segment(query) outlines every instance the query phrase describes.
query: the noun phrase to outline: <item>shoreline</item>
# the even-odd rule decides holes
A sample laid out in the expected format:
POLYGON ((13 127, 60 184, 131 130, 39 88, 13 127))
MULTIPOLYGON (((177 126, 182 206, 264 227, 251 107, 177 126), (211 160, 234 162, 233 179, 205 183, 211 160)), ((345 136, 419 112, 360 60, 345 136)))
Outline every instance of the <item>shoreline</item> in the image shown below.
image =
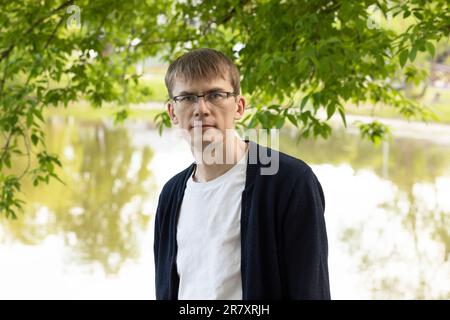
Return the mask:
MULTIPOLYGON (((391 130, 393 138, 408 138, 420 140, 430 140, 436 143, 450 145, 450 124, 434 122, 425 122, 394 118, 373 117, 361 115, 346 114, 347 128, 345 129, 342 120, 338 114, 334 114, 328 122, 333 129, 344 129, 350 134, 361 134, 358 128, 355 124, 356 121, 367 123, 376 120, 389 126, 391 130)), ((158 102, 149 102, 130 106, 130 115, 125 121, 124 125, 129 129, 133 127, 144 125, 147 129, 156 129, 153 118, 148 115, 158 113, 164 109, 164 103, 158 102), (146 116, 142 113, 149 113, 146 116)), ((72 113, 66 109, 61 110, 48 114, 46 118, 49 123, 62 123, 66 117, 71 122, 76 121, 87 122, 101 122, 114 127, 114 120, 111 113, 112 109, 108 108, 103 109, 99 108, 92 112, 99 112, 96 116, 92 117, 78 111, 72 113)), ((284 127, 296 130, 294 126, 287 121, 284 127)), ((327 117, 324 113, 319 115, 319 118, 323 119, 327 117)))

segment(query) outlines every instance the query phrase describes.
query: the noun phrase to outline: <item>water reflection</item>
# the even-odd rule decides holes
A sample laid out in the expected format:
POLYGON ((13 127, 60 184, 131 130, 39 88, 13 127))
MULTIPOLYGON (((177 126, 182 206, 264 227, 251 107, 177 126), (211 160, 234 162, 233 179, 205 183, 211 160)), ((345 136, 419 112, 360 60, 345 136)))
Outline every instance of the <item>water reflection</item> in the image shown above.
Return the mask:
MULTIPOLYGON (((333 298, 433 298, 450 299, 450 197, 450 146, 413 139, 399 138, 387 144, 376 146, 342 130, 336 130, 329 140, 307 140, 296 144, 296 137, 287 130, 281 134, 280 149, 311 164, 323 185, 327 200, 326 213, 330 251, 330 278, 333 298)), ((25 274, 17 274, 15 280, 7 281, 4 270, 14 273, 14 266, 30 262, 19 255, 31 250, 11 246, 11 254, 3 255, 11 244, 32 244, 47 254, 59 246, 63 247, 68 257, 62 267, 79 270, 80 265, 96 266, 108 275, 116 275, 122 279, 115 289, 111 289, 111 278, 101 278, 101 289, 93 297, 108 297, 114 290, 124 292, 126 298, 133 292, 139 292, 138 297, 153 298, 153 261, 150 235, 153 231, 150 224, 156 205, 156 200, 163 183, 171 176, 190 164, 192 160, 187 146, 169 131, 161 138, 154 129, 131 125, 127 128, 115 128, 107 124, 53 121, 48 127, 48 147, 61 155, 65 170, 60 174, 68 186, 55 183, 37 188, 27 185, 23 186, 24 194, 29 204, 26 213, 15 221, 0 220, 0 283, 10 291, 25 274), (11 264, 10 270, 6 266, 3 256, 11 264)), ((83 296, 93 288, 89 284, 100 278, 96 275, 79 284, 83 296)), ((37 287, 35 277, 30 277, 29 284, 24 283, 18 295, 29 290, 30 286, 37 287)), ((69 272, 70 283, 57 290, 67 290, 80 278, 69 272)), ((42 267, 55 270, 43 257, 42 267)), ((51 284, 53 280, 45 278, 41 282, 51 284)), ((32 266, 24 266, 25 273, 32 266)), ((80 272, 95 274, 92 270, 80 272)))
MULTIPOLYGON (((319 166, 324 164, 336 166, 350 165, 352 171, 347 179, 370 173, 376 175, 374 182, 384 186, 377 188, 371 192, 368 186, 361 186, 367 190, 357 195, 367 200, 379 197, 382 191, 390 190, 388 194, 384 195, 369 212, 345 212, 328 206, 328 214, 351 216, 353 220, 348 223, 338 223, 338 237, 345 247, 345 252, 357 260, 357 270, 370 293, 370 298, 411 298, 416 299, 433 298, 450 299, 450 264, 449 260, 450 242, 450 206, 447 195, 450 188, 450 147, 412 139, 397 139, 377 147, 354 136, 339 131, 327 141, 302 141, 297 145, 292 143, 292 137, 284 135, 280 144, 282 149, 308 162, 319 166)), ((359 201, 350 195, 342 192, 342 201, 359 201)), ((342 180, 341 185, 344 189, 348 182, 342 180)), ((364 179, 369 183, 370 179, 364 179)))
POLYGON ((125 262, 137 258, 139 254, 137 236, 139 232, 146 228, 152 213, 149 209, 144 210, 145 199, 156 190, 148 166, 153 156, 153 152, 149 147, 137 148, 130 146, 130 133, 125 129, 111 129, 100 123, 71 125, 57 121, 48 127, 48 149, 61 155, 65 171, 61 175, 67 186, 54 182, 49 185, 36 188, 27 185, 23 186, 27 200, 30 204, 25 214, 15 221, 5 222, 5 236, 24 243, 37 245, 50 234, 62 234, 66 246, 71 248, 70 260, 79 263, 99 263, 106 273, 116 274, 125 262))

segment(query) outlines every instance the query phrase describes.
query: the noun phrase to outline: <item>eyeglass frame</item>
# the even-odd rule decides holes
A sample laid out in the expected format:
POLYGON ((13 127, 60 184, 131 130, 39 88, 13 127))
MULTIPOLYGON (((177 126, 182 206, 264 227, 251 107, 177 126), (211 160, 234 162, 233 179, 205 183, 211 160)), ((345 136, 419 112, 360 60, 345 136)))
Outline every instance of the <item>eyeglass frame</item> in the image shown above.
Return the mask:
POLYGON ((208 92, 201 95, 193 94, 186 94, 175 96, 168 100, 172 100, 174 103, 178 103, 180 102, 175 99, 182 97, 194 96, 197 98, 195 102, 192 104, 194 105, 198 104, 200 100, 200 98, 204 97, 205 102, 209 102, 208 101, 205 97, 211 94, 218 93, 224 93, 227 95, 226 98, 227 99, 231 96, 235 97, 239 95, 238 93, 234 92, 221 91, 217 90, 217 91, 208 92))

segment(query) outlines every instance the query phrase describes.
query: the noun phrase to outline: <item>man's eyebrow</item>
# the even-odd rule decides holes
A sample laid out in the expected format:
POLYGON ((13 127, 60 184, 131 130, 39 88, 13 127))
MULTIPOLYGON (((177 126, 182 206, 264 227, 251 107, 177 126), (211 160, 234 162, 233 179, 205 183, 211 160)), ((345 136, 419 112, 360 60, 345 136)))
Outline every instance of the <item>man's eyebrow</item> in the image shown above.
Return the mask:
POLYGON ((185 91, 181 91, 181 92, 177 94, 177 96, 186 95, 191 95, 196 93, 193 92, 185 91))
POLYGON ((220 87, 216 87, 212 88, 207 91, 206 92, 206 93, 218 91, 222 91, 225 92, 226 90, 220 87))
MULTIPOLYGON (((204 92, 204 93, 208 93, 218 91, 226 91, 226 90, 220 87, 215 87, 213 88, 212 88, 204 92)), ((183 91, 182 91, 176 96, 187 95, 193 95, 197 94, 197 92, 183 91)))

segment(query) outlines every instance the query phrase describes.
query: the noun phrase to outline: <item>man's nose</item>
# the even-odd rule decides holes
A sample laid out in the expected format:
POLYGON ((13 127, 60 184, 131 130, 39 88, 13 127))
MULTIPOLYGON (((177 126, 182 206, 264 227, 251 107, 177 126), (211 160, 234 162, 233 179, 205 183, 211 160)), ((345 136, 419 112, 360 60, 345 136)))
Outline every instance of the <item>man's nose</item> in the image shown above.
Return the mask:
POLYGON ((209 111, 208 106, 206 102, 205 97, 199 97, 194 110, 194 113, 196 116, 199 115, 209 114, 209 111))

